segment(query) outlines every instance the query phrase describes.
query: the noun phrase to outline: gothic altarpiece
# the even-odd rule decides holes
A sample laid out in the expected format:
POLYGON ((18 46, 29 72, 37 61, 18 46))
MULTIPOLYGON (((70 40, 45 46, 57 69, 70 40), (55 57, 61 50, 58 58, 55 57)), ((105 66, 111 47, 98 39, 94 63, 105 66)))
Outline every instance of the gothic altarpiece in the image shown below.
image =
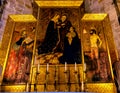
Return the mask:
POLYGON ((112 66, 112 62, 116 61, 117 57, 116 50, 110 25, 109 16, 106 14, 84 14, 84 4, 82 0, 80 1, 35 1, 34 7, 34 11, 33 15, 9 15, 6 26, 2 41, 2 45, 1 48, 5 56, 2 56, 0 63, 2 67, 1 82, 1 91, 13 91, 17 92, 30 91, 36 91, 40 92, 47 91, 66 91, 71 92, 90 91, 104 93, 108 92, 111 93, 115 92, 115 88, 113 80, 112 66), (52 52, 41 54, 39 54, 38 49, 39 45, 44 41, 46 34, 48 24, 51 19, 54 15, 57 10, 58 15, 66 14, 73 27, 75 28, 77 35, 80 41, 80 48, 81 52, 79 56, 81 59, 80 63, 75 62, 71 64, 66 63, 62 63, 57 59, 63 55, 63 51, 61 52, 52 52), (96 65, 91 61, 90 50, 90 29, 92 29, 94 28, 102 41, 102 44, 100 50, 100 56, 104 56, 106 58, 99 59, 101 63, 99 67, 105 71, 100 71, 100 77, 97 81, 93 79, 94 75, 94 69, 93 65, 96 65))

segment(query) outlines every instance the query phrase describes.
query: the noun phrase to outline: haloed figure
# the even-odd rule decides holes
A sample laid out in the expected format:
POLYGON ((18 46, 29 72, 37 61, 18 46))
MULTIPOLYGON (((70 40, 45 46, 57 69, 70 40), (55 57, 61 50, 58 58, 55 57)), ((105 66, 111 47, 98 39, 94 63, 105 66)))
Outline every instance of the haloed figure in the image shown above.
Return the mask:
POLYGON ((59 40, 58 33, 57 23, 60 17, 60 15, 59 14, 55 14, 51 20, 50 21, 47 27, 46 34, 43 42, 38 48, 38 54, 49 53, 49 52, 53 52, 55 48, 56 47, 59 40))
POLYGON ((99 73, 100 69, 100 65, 99 58, 98 59, 99 55, 99 50, 98 52, 99 47, 101 47, 102 42, 98 35, 96 34, 96 30, 95 29, 91 29, 90 32, 90 38, 91 52, 91 58, 92 60, 97 62, 97 71, 96 69, 95 73, 99 73))
POLYGON ((28 75, 26 75, 26 71, 27 73, 30 69, 31 58, 30 51, 27 56, 26 54, 27 52, 26 48, 26 45, 24 41, 26 39, 27 35, 26 31, 24 31, 26 30, 22 31, 22 33, 19 39, 20 40, 18 40, 15 42, 14 42, 12 47, 10 51, 10 53, 8 57, 8 61, 5 71, 4 76, 4 80, 3 78, 4 83, 26 83, 28 79, 28 75), (30 56, 28 56, 29 54, 30 56))
POLYGON ((63 14, 60 19, 61 23, 60 21, 60 30, 59 28, 60 33, 60 37, 59 50, 61 52, 63 52, 64 48, 64 38, 65 38, 67 33, 68 33, 70 28, 72 25, 68 18, 67 14, 63 14))
POLYGON ((81 64, 81 50, 80 52, 81 46, 80 39, 78 37, 77 33, 74 28, 74 27, 71 26, 68 33, 67 33, 65 38, 64 41, 64 47, 63 56, 61 56, 59 60, 60 60, 60 63, 64 63, 67 62, 69 64, 74 64, 75 62, 79 64, 80 62, 81 64))

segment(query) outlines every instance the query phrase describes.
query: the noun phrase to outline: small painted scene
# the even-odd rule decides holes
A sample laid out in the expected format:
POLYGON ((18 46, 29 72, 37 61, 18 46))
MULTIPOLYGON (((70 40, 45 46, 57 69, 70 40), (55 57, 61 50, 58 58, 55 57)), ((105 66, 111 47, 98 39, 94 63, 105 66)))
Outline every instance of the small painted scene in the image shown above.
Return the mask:
POLYGON ((105 19, 101 20, 96 20, 98 21, 94 20, 95 21, 87 20, 83 20, 82 24, 83 26, 83 32, 82 30, 83 38, 83 45, 84 61, 84 65, 86 76, 86 82, 100 82, 107 83, 112 82, 112 77, 110 65, 111 59, 113 63, 115 61, 114 59, 116 55, 114 53, 116 52, 112 49, 114 49, 114 44, 112 39, 112 35, 110 26, 107 24, 105 23, 108 22, 107 17, 105 17, 105 19), (102 25, 105 24, 106 24, 106 27, 102 25), (112 59, 111 55, 114 56, 112 59), (107 39, 109 38, 111 37, 111 39, 107 39), (104 22, 101 21, 105 20, 104 21, 104 22))
POLYGON ((35 37, 35 25, 36 27, 35 23, 33 23, 17 22, 15 25, 13 32, 12 37, 10 48, 7 61, 5 70, 3 78, 3 84, 26 84, 28 82, 30 71, 31 63, 32 61, 33 49, 35 37))
POLYGON ((79 23, 82 16, 79 11, 79 8, 41 8, 40 10, 40 14, 39 19, 40 17, 38 30, 37 43, 36 47, 37 53, 38 54, 37 61, 36 60, 35 64, 41 63, 39 64, 47 64, 45 63, 54 64, 65 64, 66 61, 68 65, 69 64, 76 64, 74 63, 80 64, 82 63, 81 56, 81 47, 80 30, 80 25, 79 23))

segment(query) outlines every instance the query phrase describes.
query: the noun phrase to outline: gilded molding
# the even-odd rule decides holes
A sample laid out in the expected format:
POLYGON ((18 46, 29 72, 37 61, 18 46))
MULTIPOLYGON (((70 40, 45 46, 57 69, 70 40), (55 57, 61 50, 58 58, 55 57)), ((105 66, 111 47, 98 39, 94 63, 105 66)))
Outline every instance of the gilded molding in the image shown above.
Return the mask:
POLYGON ((104 20, 107 16, 107 14, 105 13, 101 13, 97 14, 99 13, 93 14, 95 13, 91 14, 92 13, 88 14, 84 14, 83 18, 80 20, 82 20, 86 21, 84 20, 89 21, 100 21, 104 20))
POLYGON ((32 22, 37 21, 34 17, 33 15, 9 15, 9 16, 13 21, 18 22, 32 22))
POLYGON ((81 1, 35 1, 38 6, 41 7, 78 7, 82 5, 83 1, 84 0, 79 0, 81 1))

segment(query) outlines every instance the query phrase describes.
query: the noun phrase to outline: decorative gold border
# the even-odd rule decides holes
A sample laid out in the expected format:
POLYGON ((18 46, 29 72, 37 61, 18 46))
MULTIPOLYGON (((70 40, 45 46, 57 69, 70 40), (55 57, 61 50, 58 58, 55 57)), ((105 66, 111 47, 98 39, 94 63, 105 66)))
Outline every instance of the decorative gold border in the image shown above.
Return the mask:
POLYGON ((86 91, 90 91, 100 93, 116 93, 116 88, 114 83, 87 83, 86 86, 86 91))
POLYGON ((49 6, 50 8, 53 7, 80 7, 83 2, 83 0, 79 0, 81 1, 35 1, 35 2, 38 6, 39 7, 43 7, 41 8, 46 7, 48 8, 49 6))
POLYGON ((85 14, 84 14, 83 18, 80 20, 85 21, 103 21, 107 16, 107 14, 105 13, 89 13, 91 14, 87 13, 85 14))
MULTIPOLYGON (((13 24, 12 25, 11 29, 8 29, 11 31, 10 34, 11 32, 9 42, 6 55, 3 67, 2 74, 2 78, 0 83, 2 84, 3 76, 4 76, 5 68, 7 63, 8 57, 10 50, 11 43, 12 41, 13 33, 15 28, 15 24, 18 22, 37 22, 37 21, 34 17, 33 15, 9 15, 8 18, 7 22, 9 22, 8 26, 9 24, 13 24)), ((33 63, 34 59, 35 52, 34 54, 35 51, 35 48, 36 40, 37 39, 35 39, 33 51, 32 59, 32 63, 33 63)), ((5 30, 7 30, 6 28, 5 30)), ((36 36, 34 37, 36 38, 36 36)), ((6 26, 7 28, 7 25, 6 26)), ((4 34, 5 34, 5 33, 4 32, 4 34)), ((31 65, 32 65, 33 64, 31 64, 31 65)))
MULTIPOLYGON (((97 21, 102 22, 103 26, 104 25, 103 21, 109 19, 109 17, 107 13, 95 13, 91 14, 93 13, 87 13, 89 14, 85 14, 81 20, 82 22, 86 22, 87 21, 88 22, 93 21, 97 22, 95 21, 99 22, 97 21)), ((108 44, 107 37, 103 37, 105 38, 105 39, 107 50, 108 57, 109 61, 110 67, 112 78, 113 81, 114 79, 112 67, 112 63, 111 61, 110 50, 108 44)), ((83 32, 81 31, 82 38, 81 39, 82 42, 80 43, 84 42, 83 37, 83 32)), ((84 55, 82 55, 82 59, 84 59, 84 55)), ((81 44, 82 48, 83 51, 83 44, 81 44)), ((104 35, 107 36, 105 34, 107 33, 104 32, 104 35)), ((108 21, 107 20, 107 22, 108 22, 108 21)), ((83 54, 83 53, 82 52, 82 54, 83 54)), ((83 63, 84 63, 84 62, 83 61, 83 63)))
MULTIPOLYGON (((14 27, 15 27, 15 22, 13 22, 13 26, 10 28, 12 28, 11 32, 12 30, 10 37, 10 42, 9 42, 7 51, 4 63, 2 73, 1 85, 2 83, 3 78, 5 70, 5 69, 7 62, 10 49, 12 39, 14 27)), ((10 20, 10 17, 9 18, 10 20)))
POLYGON ((37 21, 35 17, 34 16, 29 14, 27 15, 28 14, 24 15, 23 14, 19 15, 12 15, 12 14, 8 16, 15 22, 34 22, 35 21, 36 22, 37 21))

